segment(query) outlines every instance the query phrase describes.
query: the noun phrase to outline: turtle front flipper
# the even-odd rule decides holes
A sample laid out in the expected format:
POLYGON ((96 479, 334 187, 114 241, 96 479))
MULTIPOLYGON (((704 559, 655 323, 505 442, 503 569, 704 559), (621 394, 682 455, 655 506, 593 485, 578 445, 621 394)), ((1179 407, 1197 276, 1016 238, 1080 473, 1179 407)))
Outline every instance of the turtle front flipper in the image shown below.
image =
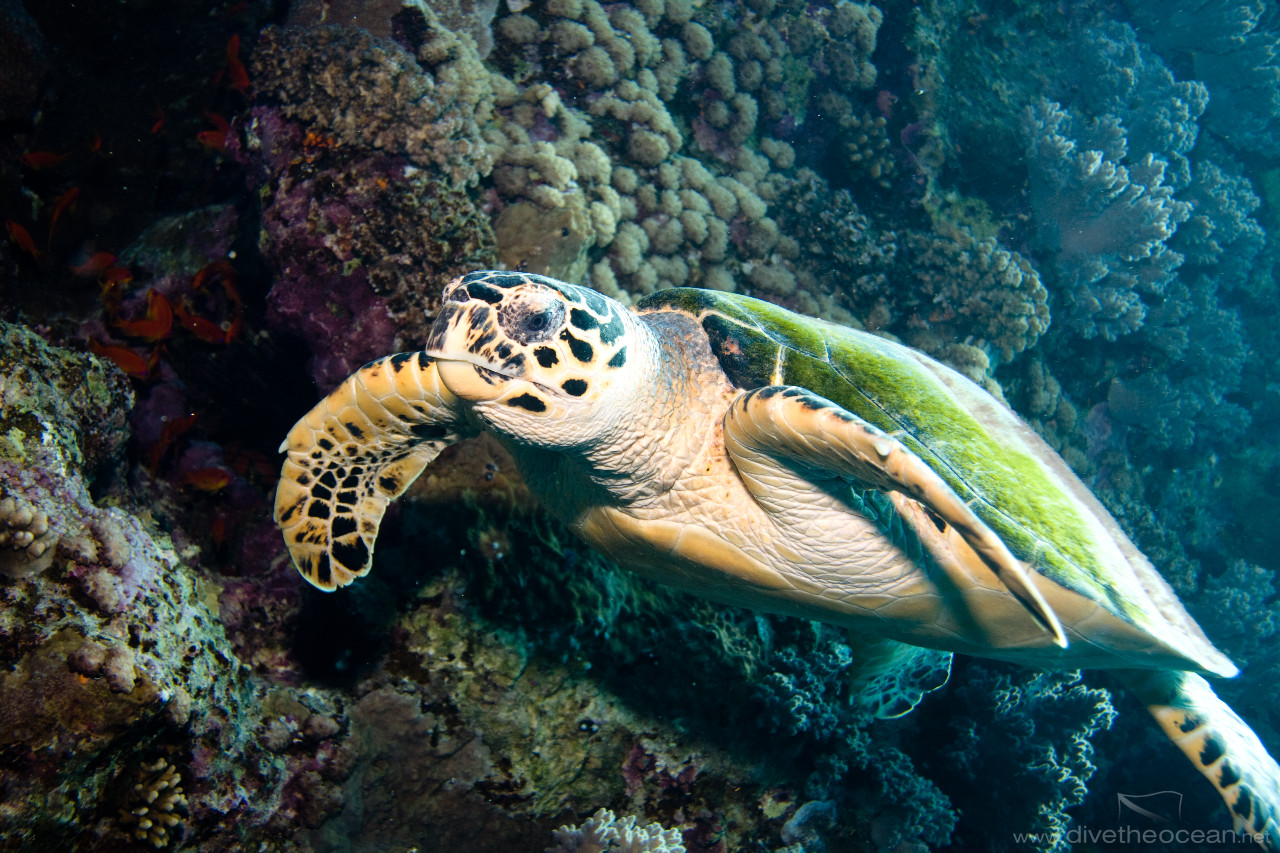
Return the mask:
MULTIPOLYGON (((1067 640, 1059 618, 1032 581, 1028 571, 993 530, 974 513, 937 472, 892 436, 834 403, 806 389, 794 386, 767 386, 742 395, 730 407, 724 419, 724 443, 747 486, 759 500, 773 488, 769 477, 757 478, 751 472, 763 459, 783 457, 809 470, 847 479, 864 487, 904 494, 924 507, 934 524, 952 529, 1047 632, 1055 644, 1065 649, 1067 640)), ((917 524, 917 518, 903 517, 908 523, 917 524)))
POLYGON ((1218 697, 1205 679, 1191 672, 1140 670, 1119 670, 1114 673, 1144 704, 1165 733, 1217 789, 1230 811, 1235 832, 1248 834, 1265 849, 1280 852, 1280 768, 1248 724, 1218 697))
POLYGON ((276 492, 274 519, 282 531, 294 564, 308 581, 325 592, 344 586, 369 572, 378 529, 387 505, 401 495, 443 448, 475 432, 467 423, 462 402, 440 383, 434 361, 423 353, 402 353, 373 361, 359 369, 294 425, 279 450, 287 453, 276 492))

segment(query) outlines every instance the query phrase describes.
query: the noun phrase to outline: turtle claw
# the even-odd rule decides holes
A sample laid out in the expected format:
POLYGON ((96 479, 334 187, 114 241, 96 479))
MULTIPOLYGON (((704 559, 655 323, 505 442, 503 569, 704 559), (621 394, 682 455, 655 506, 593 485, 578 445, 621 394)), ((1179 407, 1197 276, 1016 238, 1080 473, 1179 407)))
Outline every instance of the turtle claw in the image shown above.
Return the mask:
POLYGON ((470 433, 458 399, 439 382, 434 361, 421 353, 402 353, 371 362, 353 374, 293 427, 279 449, 287 453, 276 494, 274 517, 284 536, 293 561, 306 580, 322 590, 332 591, 368 573, 379 526, 388 504, 401 495, 444 448, 470 433))

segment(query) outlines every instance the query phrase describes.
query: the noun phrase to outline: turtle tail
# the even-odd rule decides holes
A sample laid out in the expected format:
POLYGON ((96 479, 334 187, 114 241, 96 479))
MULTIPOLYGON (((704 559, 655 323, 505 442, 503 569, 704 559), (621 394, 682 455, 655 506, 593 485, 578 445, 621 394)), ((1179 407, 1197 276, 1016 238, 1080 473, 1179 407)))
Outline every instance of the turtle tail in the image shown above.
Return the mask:
POLYGON ((444 448, 469 432, 460 401, 440 382, 433 359, 421 353, 401 353, 368 363, 360 368, 295 424, 279 449, 287 453, 276 492, 274 515, 295 564, 307 581, 328 592, 368 573, 378 530, 387 505, 402 494, 444 448))
POLYGON ((1200 676, 1190 672, 1155 670, 1125 670, 1114 672, 1124 684, 1139 697, 1165 733, 1217 789, 1230 811, 1235 832, 1249 834, 1263 849, 1280 852, 1280 768, 1248 724, 1217 696, 1208 682, 1200 676))

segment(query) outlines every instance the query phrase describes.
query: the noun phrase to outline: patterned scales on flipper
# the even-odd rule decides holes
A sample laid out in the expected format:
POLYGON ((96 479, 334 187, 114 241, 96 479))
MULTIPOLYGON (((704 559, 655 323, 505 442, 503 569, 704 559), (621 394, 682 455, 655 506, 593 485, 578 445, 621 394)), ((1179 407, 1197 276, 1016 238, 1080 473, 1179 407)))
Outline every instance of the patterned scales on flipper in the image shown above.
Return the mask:
POLYGON ((1247 833, 1265 849, 1280 850, 1280 768, 1248 725, 1214 693, 1207 681, 1194 673, 1183 672, 1126 670, 1115 673, 1141 700, 1166 734, 1217 789, 1228 807, 1236 832, 1247 833))
POLYGON ((279 449, 287 454, 276 493, 275 516, 296 567, 312 584, 328 592, 368 573, 379 527, 387 505, 403 493, 443 448, 470 433, 458 399, 440 383, 433 360, 421 353, 402 353, 371 362, 352 375, 294 426, 279 449))
POLYGON ((850 671, 850 690, 853 704, 859 711, 880 719, 893 719, 909 713, 927 694, 943 687, 949 679, 953 655, 949 652, 912 646, 890 640, 851 634, 848 639, 854 663, 850 671))

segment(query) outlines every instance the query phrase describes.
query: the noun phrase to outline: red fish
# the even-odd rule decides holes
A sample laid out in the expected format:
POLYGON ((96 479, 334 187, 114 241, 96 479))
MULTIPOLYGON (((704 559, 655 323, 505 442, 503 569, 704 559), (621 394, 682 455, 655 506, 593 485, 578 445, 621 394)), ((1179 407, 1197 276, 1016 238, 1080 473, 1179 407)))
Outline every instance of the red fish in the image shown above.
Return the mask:
POLYGON ((223 468, 209 467, 186 472, 182 474, 180 479, 183 483, 203 492, 214 493, 220 491, 228 485, 231 478, 229 472, 223 468))
POLYGON ((249 77, 245 67, 239 58, 240 41, 237 33, 229 38, 226 48, 226 69, 229 87, 239 92, 243 95, 247 95, 250 85, 249 77))
POLYGON ((193 428, 197 420, 197 416, 193 413, 180 418, 176 418, 167 422, 163 428, 159 439, 147 450, 146 461, 148 469, 154 472, 158 469, 165 455, 175 444, 179 439, 193 428))
POLYGON ((199 132, 196 137, 199 142, 208 148, 220 152, 225 152, 227 148, 227 136, 230 129, 229 122, 222 116, 205 110, 205 116, 215 128, 199 132))
POLYGON ((100 357, 110 360, 129 376, 139 379, 146 379, 158 359, 158 350, 154 351, 149 358, 129 348, 123 346, 104 344, 94 339, 89 339, 89 351, 100 357))
POLYGON ((92 277, 98 275, 115 264, 117 259, 115 255, 109 252, 102 251, 93 254, 82 264, 71 267, 71 272, 75 275, 81 277, 92 277))
POLYGON ((16 221, 6 220, 5 225, 10 239, 22 250, 38 261, 42 256, 27 229, 16 221))
POLYGON ((153 116, 155 120, 150 129, 150 133, 154 135, 160 133, 167 123, 167 115, 165 110, 161 106, 156 106, 153 116))
POLYGON ((59 220, 66 211, 78 200, 81 190, 77 187, 72 187, 61 195, 56 202, 51 218, 49 229, 49 240, 51 243, 54 230, 59 220))
POLYGON ((120 266, 110 266, 102 271, 99 279, 105 290, 120 284, 127 283, 133 279, 132 273, 127 268, 120 266))
POLYGON ((224 330, 220 324, 199 315, 189 312, 180 304, 173 307, 174 313, 182 327, 199 339, 207 343, 220 344, 225 344, 230 342, 228 330, 224 330))
POLYGON ((32 151, 22 155, 18 158, 22 164, 34 170, 38 170, 59 164, 68 158, 69 153, 60 154, 49 151, 32 151))
POLYGON ((234 268, 226 259, 212 262, 204 267, 197 273, 192 282, 192 290, 199 292, 209 289, 214 282, 220 284, 230 306, 232 317, 226 327, 192 313, 179 308, 179 319, 188 330, 206 342, 228 344, 237 338, 242 328, 243 303, 235 282, 236 278, 234 268))
POLYGON ((153 289, 148 291, 146 316, 142 319, 130 321, 119 321, 112 324, 127 336, 141 339, 148 342, 154 342, 169 337, 173 324, 174 314, 171 305, 163 295, 153 289))
POLYGON ((210 535, 215 547, 220 550, 225 546, 227 539, 227 525, 226 520, 223 516, 219 515, 215 517, 210 529, 210 535))

